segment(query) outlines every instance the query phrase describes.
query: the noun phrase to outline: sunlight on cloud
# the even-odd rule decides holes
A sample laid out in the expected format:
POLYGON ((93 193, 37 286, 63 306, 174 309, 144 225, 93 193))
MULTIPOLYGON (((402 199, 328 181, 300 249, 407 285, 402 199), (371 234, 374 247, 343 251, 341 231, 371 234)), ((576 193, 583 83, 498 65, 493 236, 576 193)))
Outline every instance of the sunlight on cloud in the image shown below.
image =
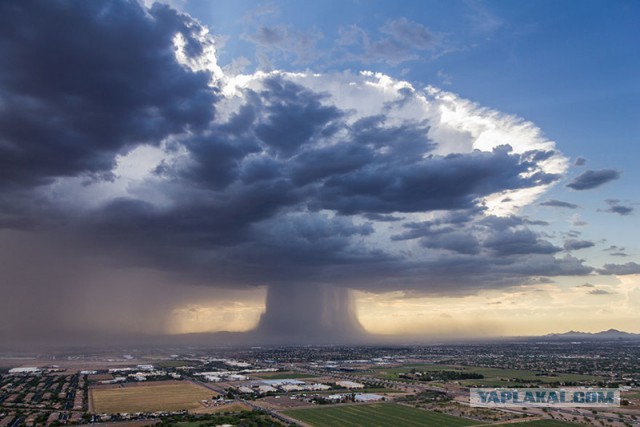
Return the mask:
POLYGON ((191 56, 186 53, 187 45, 187 41, 185 37, 182 33, 176 33, 173 39, 173 43, 175 51, 176 60, 182 65, 195 72, 205 71, 211 73, 211 86, 215 85, 215 82, 223 77, 223 71, 218 65, 214 38, 209 35, 209 30, 205 27, 195 28, 192 26, 192 36, 202 44, 202 53, 197 56, 191 56))

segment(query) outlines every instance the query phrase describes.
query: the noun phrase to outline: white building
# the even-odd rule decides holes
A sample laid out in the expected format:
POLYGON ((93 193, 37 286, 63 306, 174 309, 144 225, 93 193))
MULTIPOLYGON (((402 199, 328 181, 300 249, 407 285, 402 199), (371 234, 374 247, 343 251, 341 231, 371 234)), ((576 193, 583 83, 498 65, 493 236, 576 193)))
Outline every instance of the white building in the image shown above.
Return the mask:
POLYGON ((18 368, 13 368, 9 370, 9 374, 35 374, 41 372, 41 369, 37 367, 16 367, 18 368))
POLYGON ((325 397, 326 400, 333 401, 339 401, 343 399, 345 395, 341 394, 333 394, 325 397))
POLYGON ((380 395, 368 393, 364 393, 360 394, 356 394, 354 397, 355 402, 368 402, 379 401, 384 399, 384 397, 380 395))
POLYGON ((296 384, 285 384, 281 386, 281 388, 282 390, 288 392, 295 391, 299 391, 305 389, 301 386, 296 384))
POLYGON ((274 379, 272 380, 261 380, 262 383, 268 385, 275 386, 275 387, 287 384, 289 384, 304 385, 305 383, 306 382, 294 379, 274 379))
POLYGON ((229 366, 245 368, 251 367, 252 366, 250 363, 233 360, 224 359, 224 363, 229 366))

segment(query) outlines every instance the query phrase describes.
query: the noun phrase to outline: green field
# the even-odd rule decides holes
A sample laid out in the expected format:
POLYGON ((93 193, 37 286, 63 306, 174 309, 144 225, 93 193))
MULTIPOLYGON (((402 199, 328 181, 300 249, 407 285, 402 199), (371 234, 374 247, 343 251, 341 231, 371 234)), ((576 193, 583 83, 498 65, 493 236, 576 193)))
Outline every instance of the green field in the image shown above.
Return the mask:
POLYGON ((316 376, 310 374, 291 372, 276 372, 270 373, 258 373, 253 375, 259 378, 272 380, 283 379, 295 379, 312 378, 316 376))
POLYGON ((444 370, 454 370, 464 372, 472 372, 481 374, 486 378, 480 379, 475 379, 461 380, 460 383, 467 386, 477 386, 481 385, 492 386, 513 385, 514 381, 508 381, 515 379, 522 381, 539 381, 544 384, 559 382, 569 382, 596 381, 602 379, 599 377, 586 375, 570 374, 560 374, 556 376, 538 376, 535 371, 527 370, 506 369, 494 368, 450 365, 427 364, 417 364, 398 367, 377 369, 373 371, 379 378, 399 380, 398 374, 403 373, 407 373, 414 369, 418 371, 424 372, 444 370))
POLYGON ((568 422, 552 420, 535 420, 528 422, 522 422, 505 424, 501 424, 500 427, 574 427, 582 424, 577 424, 568 422))
POLYGON ((412 427, 412 426, 435 427, 445 426, 452 427, 477 425, 482 423, 475 421, 430 411, 423 410, 397 404, 368 404, 364 405, 328 406, 309 409, 297 409, 282 411, 286 415, 316 427, 379 426, 412 427))

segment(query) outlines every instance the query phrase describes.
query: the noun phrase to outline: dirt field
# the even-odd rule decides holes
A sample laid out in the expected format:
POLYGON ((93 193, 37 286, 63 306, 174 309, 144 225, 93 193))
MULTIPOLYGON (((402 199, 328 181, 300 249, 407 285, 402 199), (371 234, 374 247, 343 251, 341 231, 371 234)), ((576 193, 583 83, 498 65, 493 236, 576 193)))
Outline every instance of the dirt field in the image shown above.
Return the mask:
POLYGON ((90 389, 92 407, 91 411, 95 413, 124 413, 139 412, 172 411, 185 409, 191 411, 202 408, 200 400, 209 399, 217 393, 195 384, 185 381, 163 381, 137 385, 129 387, 105 388, 94 388, 90 389))

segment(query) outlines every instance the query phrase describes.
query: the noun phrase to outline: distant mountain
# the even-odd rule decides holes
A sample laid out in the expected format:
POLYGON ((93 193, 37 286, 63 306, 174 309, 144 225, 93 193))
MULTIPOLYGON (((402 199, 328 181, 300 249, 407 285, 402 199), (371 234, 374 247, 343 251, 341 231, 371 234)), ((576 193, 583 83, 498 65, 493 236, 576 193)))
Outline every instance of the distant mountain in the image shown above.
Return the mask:
POLYGON ((572 331, 562 333, 554 333, 543 336, 543 338, 560 339, 600 339, 604 340, 617 339, 626 339, 631 340, 640 339, 640 334, 636 334, 612 329, 608 330, 595 333, 586 332, 572 331))

